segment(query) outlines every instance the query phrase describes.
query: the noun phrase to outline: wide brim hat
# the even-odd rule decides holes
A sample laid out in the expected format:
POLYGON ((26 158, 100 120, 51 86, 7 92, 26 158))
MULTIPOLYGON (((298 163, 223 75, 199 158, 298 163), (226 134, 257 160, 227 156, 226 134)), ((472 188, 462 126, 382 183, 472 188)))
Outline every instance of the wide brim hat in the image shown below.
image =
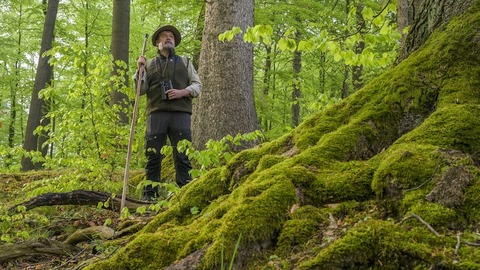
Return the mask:
POLYGON ((175 40, 175 47, 179 45, 181 41, 181 35, 177 28, 171 25, 164 25, 166 26, 162 26, 157 29, 152 36, 152 42, 153 46, 157 46, 157 44, 156 42, 159 34, 164 31, 169 31, 173 33, 175 40))

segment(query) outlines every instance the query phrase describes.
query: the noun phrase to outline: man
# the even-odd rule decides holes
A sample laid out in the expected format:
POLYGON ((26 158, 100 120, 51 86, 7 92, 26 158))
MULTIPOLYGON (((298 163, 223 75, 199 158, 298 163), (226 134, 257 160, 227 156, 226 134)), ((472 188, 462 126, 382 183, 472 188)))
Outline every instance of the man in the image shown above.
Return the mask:
MULTIPOLYGON (((158 48, 158 56, 148 61, 142 56, 137 60, 137 67, 145 66, 145 70, 141 87, 141 95, 147 94, 147 113, 145 153, 147 159, 146 168, 146 179, 155 182, 161 182, 161 162, 163 158, 160 152, 161 148, 165 145, 168 137, 174 150, 173 154, 176 173, 176 183, 181 187, 192 181, 188 171, 192 168, 190 162, 186 155, 177 151, 176 147, 178 142, 185 139, 191 140, 191 127, 192 99, 199 96, 202 86, 197 73, 189 59, 175 55, 175 47, 181 43, 181 34, 174 26, 166 25, 157 29, 152 36, 152 44, 158 48)), ((143 199, 149 201, 158 196, 158 188, 147 185, 144 190, 143 199)))

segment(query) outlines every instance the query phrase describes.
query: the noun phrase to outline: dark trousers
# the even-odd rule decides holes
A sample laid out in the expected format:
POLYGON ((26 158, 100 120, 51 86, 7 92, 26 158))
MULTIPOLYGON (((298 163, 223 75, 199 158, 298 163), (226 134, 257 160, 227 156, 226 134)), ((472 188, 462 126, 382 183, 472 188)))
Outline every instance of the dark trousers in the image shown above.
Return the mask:
MULTIPOLYGON (((176 174, 176 183, 181 187, 190 182, 191 178, 188 172, 192 169, 191 164, 187 156, 183 153, 179 153, 176 146, 179 141, 186 139, 191 141, 191 117, 190 113, 182 112, 155 112, 147 117, 145 152, 147 160, 145 169, 146 173, 146 179, 155 182, 160 182, 161 178, 161 164, 163 156, 160 152, 161 148, 166 144, 168 138, 173 148, 173 155, 176 174)), ((153 187, 149 185, 145 187, 145 194, 153 196, 158 195, 158 187, 153 187)))

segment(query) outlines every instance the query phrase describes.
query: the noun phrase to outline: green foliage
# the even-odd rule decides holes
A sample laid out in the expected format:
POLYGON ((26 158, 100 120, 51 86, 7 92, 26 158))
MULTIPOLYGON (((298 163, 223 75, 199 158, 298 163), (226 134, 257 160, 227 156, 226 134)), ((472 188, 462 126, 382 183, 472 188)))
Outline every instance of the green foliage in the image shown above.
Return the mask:
POLYGON ((40 230, 36 230, 37 227, 48 226, 51 224, 51 221, 44 215, 40 213, 33 213, 27 212, 25 206, 20 206, 16 209, 17 213, 11 215, 7 213, 3 214, 0 214, 0 243, 11 243, 15 242, 28 240, 32 238, 41 237, 45 237, 46 233, 40 230))
POLYGON ((218 36, 219 40, 223 42, 226 40, 226 41, 230 41, 238 34, 242 32, 242 30, 238 27, 234 27, 230 30, 226 31, 218 36))
MULTIPOLYGON (((57 19, 55 47, 47 53, 54 68, 54 83, 42 91, 41 96, 51 104, 48 115, 51 124, 37 128, 36 132, 47 131, 49 153, 45 160, 39 153, 24 153, 18 150, 21 146, 36 64, 33 55, 37 55, 43 21, 42 6, 32 1, 11 1, 1 4, 5 15, 0 22, 5 32, 13 34, 2 40, 2 81, 0 85, 0 97, 8 102, 0 104, 0 135, 0 163, 5 170, 19 171, 22 156, 33 156, 36 161, 43 161, 48 169, 76 166, 80 166, 82 170, 100 164, 108 164, 103 168, 110 171, 120 168, 123 164, 128 128, 118 124, 117 118, 119 107, 108 107, 110 87, 124 82, 123 68, 118 76, 110 76, 113 66, 109 50, 110 40, 104 38, 112 33, 110 16, 103 16, 105 11, 111 9, 112 1, 100 0, 89 1, 88 4, 75 2, 61 3, 57 19)), ((243 32, 243 41, 255 43, 255 99, 264 134, 268 138, 274 138, 291 129, 290 118, 290 94, 292 82, 302 86, 302 115, 307 115, 339 100, 339 81, 343 80, 339 66, 331 60, 340 56, 353 63, 361 62, 366 67, 384 67, 391 58, 388 53, 393 51, 391 44, 393 24, 389 23, 393 9, 389 6, 379 14, 380 6, 370 3, 364 10, 364 17, 371 22, 371 30, 365 38, 371 46, 366 49, 364 58, 351 55, 352 45, 359 40, 358 34, 350 36, 349 47, 342 47, 338 29, 353 25, 353 7, 349 14, 344 14, 333 8, 337 23, 333 24, 328 10, 333 7, 310 1, 303 0, 294 6, 282 1, 267 2, 256 1, 257 25, 243 30, 235 27, 220 35, 220 40, 229 40, 243 32), (303 52, 302 64, 304 68, 300 78, 293 79, 290 64, 291 52, 296 50, 303 52), (305 30, 309 33, 296 40, 294 35, 305 30), (271 69, 265 66, 265 59, 273 60, 271 69), (389 30, 378 33, 379 26, 389 30), (384 63, 375 63, 376 59, 383 59, 384 63), (322 73, 313 72, 321 67, 322 73), (322 80, 322 76, 333 81, 322 80)), ((173 23, 181 29, 184 40, 177 53, 188 56, 198 56, 201 43, 190 34, 197 31, 191 21, 203 21, 197 18, 204 7, 201 2, 190 0, 155 3, 140 1, 131 4, 131 51, 140 52, 144 32, 152 33, 159 24, 173 23), (174 23, 168 18, 176 18, 174 23)), ((132 159, 132 167, 143 167, 142 151, 143 125, 136 129, 132 159)), ((135 68, 136 53, 132 53, 129 63, 114 63, 132 72, 135 68)), ((152 46, 147 46, 147 57, 152 58, 156 53, 152 46)), ((134 94, 131 89, 120 89, 132 99, 134 94)), ((144 122, 144 115, 140 114, 139 123, 144 122)), ((124 113, 131 115, 131 107, 124 113)), ((140 112, 145 109, 141 101, 140 112)))
POLYGON ((301 90, 301 96, 298 102, 302 119, 311 114, 320 110, 342 98, 342 91, 347 87, 352 89, 353 79, 349 78, 352 68, 356 66, 362 66, 362 82, 366 82, 383 71, 385 67, 390 66, 396 56, 397 42, 400 36, 396 29, 395 19, 396 6, 391 3, 378 3, 378 1, 365 1, 358 3, 354 1, 321 3, 317 1, 301 0, 293 4, 287 1, 256 2, 257 7, 255 16, 257 25, 246 30, 243 39, 256 45, 256 79, 255 91, 257 112, 261 121, 262 127, 268 138, 275 138, 290 129, 292 97, 293 82, 301 90), (300 74, 294 74, 292 53, 300 53, 302 66, 300 74), (363 16, 359 18, 355 11, 361 8, 363 16), (357 52, 359 43, 364 44, 363 51, 357 52))
MULTIPOLYGON (((231 148, 235 146, 239 146, 244 142, 261 140, 264 134, 260 131, 254 131, 254 132, 243 134, 238 134, 234 136, 228 135, 219 140, 209 140, 205 145, 205 150, 196 150, 190 141, 184 140, 178 143, 177 148, 178 151, 186 154, 190 160, 192 160, 200 167, 197 169, 192 169, 190 172, 192 178, 196 178, 204 174, 209 170, 213 168, 219 167, 229 161, 234 156, 234 152, 231 148)), ((171 154, 173 150, 171 146, 166 146, 161 149, 161 153, 165 155, 171 154)))

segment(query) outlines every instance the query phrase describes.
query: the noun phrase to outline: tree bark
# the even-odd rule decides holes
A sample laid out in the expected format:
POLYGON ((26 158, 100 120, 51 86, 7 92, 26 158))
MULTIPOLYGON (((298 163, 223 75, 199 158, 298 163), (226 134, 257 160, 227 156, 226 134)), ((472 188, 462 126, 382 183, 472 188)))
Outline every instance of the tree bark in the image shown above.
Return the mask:
POLYGON ((263 98, 261 101, 261 107, 266 111, 262 114, 265 115, 260 121, 262 128, 264 132, 268 132, 271 128, 272 118, 271 113, 272 105, 268 103, 269 95, 269 90, 272 86, 272 81, 271 76, 273 66, 272 55, 272 46, 265 46, 266 55, 265 60, 265 64, 263 68, 263 81, 262 90, 263 98))
POLYGON ((402 29, 407 26, 410 26, 409 32, 401 45, 397 62, 398 63, 407 57, 424 43, 433 32, 436 29, 448 21, 454 16, 460 15, 469 7, 473 4, 473 0, 465 0, 461 1, 451 0, 413 0, 407 7, 406 0, 400 0, 399 7, 401 11, 400 22, 402 29))
POLYGON ((113 7, 112 29, 111 50, 114 62, 113 65, 113 69, 111 73, 112 76, 123 76, 123 83, 118 83, 112 82, 111 102, 110 106, 118 105, 121 109, 118 114, 121 123, 128 124, 128 117, 125 110, 128 108, 128 99, 127 95, 119 91, 123 87, 128 87, 128 80, 129 82, 127 71, 129 60, 128 62, 129 52, 129 34, 130 12, 130 0, 113 0, 113 7), (121 61, 125 63, 125 67, 116 64, 117 61, 121 61))
MULTIPOLYGON (((356 43, 355 48, 355 53, 358 55, 362 54, 364 50, 365 46, 365 44, 364 40, 363 40, 366 28, 365 22, 362 14, 364 7, 362 4, 358 4, 356 10, 357 27, 359 32, 362 37, 362 39, 356 43)), ((359 64, 361 65, 353 66, 352 69, 352 82, 354 90, 354 91, 358 90, 363 87, 362 74, 363 76, 363 65, 359 64)))
POLYGON ((203 92, 194 104, 192 119, 193 141, 194 146, 199 149, 204 148, 204 144, 210 139, 218 140, 229 134, 234 134, 251 132, 259 129, 258 121, 255 108, 253 93, 253 44, 245 43, 239 35, 229 42, 219 42, 218 35, 235 26, 239 27, 244 31, 253 24, 253 16, 254 0, 219 0, 219 1, 206 1, 205 24, 199 67, 199 72, 203 86, 203 92))
MULTIPOLYGON (((47 8, 39 58, 36 73, 34 88, 32 93, 29 112, 26 129, 24 143, 24 147, 25 151, 41 151, 43 156, 47 154, 47 149, 43 145, 47 138, 44 134, 39 135, 34 133, 38 126, 48 124, 48 119, 43 119, 46 113, 46 108, 44 100, 39 98, 38 93, 49 84, 50 84, 53 72, 53 69, 49 62, 50 57, 42 54, 51 49, 54 36, 54 29, 58 8, 59 0, 49 0, 47 8)), ((35 165, 30 157, 24 157, 21 162, 23 171, 41 168, 42 164, 37 162, 35 165)))

